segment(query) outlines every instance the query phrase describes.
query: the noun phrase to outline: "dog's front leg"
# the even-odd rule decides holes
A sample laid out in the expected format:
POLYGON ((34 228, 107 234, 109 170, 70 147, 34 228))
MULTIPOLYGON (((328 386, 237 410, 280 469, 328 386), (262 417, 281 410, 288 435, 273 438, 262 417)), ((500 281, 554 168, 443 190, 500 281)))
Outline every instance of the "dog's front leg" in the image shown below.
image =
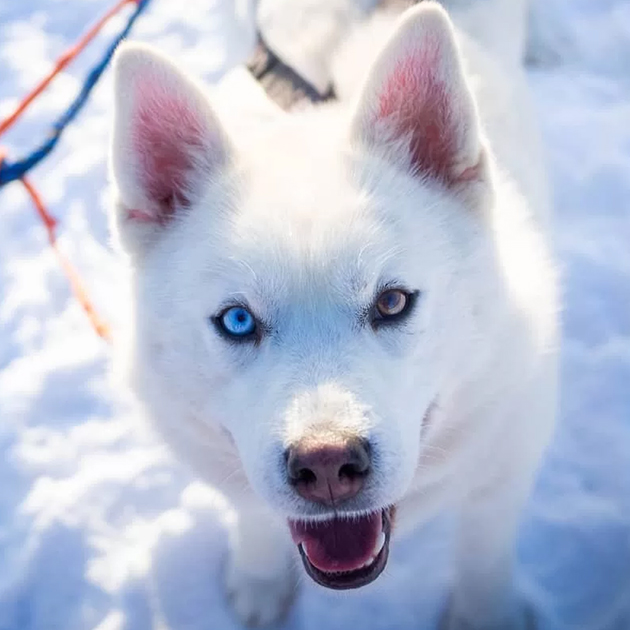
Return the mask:
POLYGON ((494 410, 499 422, 487 424, 488 429, 484 434, 481 421, 477 426, 481 447, 463 468, 458 485, 458 517, 455 542, 455 572, 451 600, 442 626, 449 630, 533 630, 535 623, 523 600, 516 591, 514 581, 516 537, 524 506, 531 492, 535 475, 554 426, 556 369, 554 357, 550 358, 531 383, 523 380, 520 389, 494 410))
POLYGON ((289 609, 296 591, 297 584, 293 554, 293 549, 286 524, 277 520, 264 509, 239 506, 238 519, 230 533, 230 554, 227 565, 226 576, 226 584, 228 596, 237 615, 244 624, 251 627, 270 625, 282 619, 289 609))
POLYGON ((504 496, 508 489, 503 487, 501 491, 475 492, 468 496, 461 509, 460 518, 457 527, 455 545, 455 575, 452 594, 445 627, 449 630, 525 630, 524 616, 518 607, 513 586, 513 572, 514 542, 521 502, 516 502, 514 496, 504 496))

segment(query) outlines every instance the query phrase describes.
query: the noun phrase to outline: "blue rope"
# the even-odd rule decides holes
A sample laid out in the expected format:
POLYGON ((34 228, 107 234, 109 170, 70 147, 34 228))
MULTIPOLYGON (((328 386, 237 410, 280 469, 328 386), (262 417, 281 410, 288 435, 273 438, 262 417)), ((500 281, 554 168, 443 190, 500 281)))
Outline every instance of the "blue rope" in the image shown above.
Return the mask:
POLYGON ((108 65, 118 45, 129 33, 135 21, 146 7, 151 0, 139 0, 136 9, 130 17, 125 27, 115 39, 107 50, 99 63, 89 72, 79 93, 67 109, 52 126, 51 132, 47 140, 24 159, 11 163, 6 160, 0 164, 0 187, 20 178, 47 156, 54 148, 68 124, 72 121, 83 107, 95 85, 108 65))

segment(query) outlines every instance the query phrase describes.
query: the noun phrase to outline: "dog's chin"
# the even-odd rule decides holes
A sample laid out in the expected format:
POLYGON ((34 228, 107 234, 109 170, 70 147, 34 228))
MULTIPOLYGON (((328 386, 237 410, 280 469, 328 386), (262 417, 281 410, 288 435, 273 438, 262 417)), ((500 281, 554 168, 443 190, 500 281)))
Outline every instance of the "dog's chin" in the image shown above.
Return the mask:
POLYGON ((299 550, 307 574, 317 583, 325 587, 338 590, 359 588, 372 582, 382 573, 388 560, 390 536, 393 522, 394 508, 389 508, 360 516, 335 517, 324 521, 288 521, 292 537, 299 550))

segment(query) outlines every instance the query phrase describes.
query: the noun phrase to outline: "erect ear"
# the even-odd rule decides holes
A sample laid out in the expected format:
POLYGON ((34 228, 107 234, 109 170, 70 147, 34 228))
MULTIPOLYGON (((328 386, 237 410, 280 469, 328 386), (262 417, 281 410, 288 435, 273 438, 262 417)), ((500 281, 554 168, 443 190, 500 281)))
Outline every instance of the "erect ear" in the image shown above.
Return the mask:
POLYGON ((115 113, 111 165, 118 192, 117 227, 122 243, 131 250, 144 247, 199 195, 203 187, 228 160, 229 148, 223 131, 201 89, 164 57, 146 46, 124 44, 117 53, 115 65, 115 113))
POLYGON ((352 123, 352 136, 355 141, 406 168, 421 177, 436 181, 454 191, 474 200, 486 187, 487 171, 486 155, 480 133, 476 107, 464 76, 460 57, 449 18, 440 6, 432 2, 426 2, 406 12, 393 36, 380 54, 371 70, 352 123))

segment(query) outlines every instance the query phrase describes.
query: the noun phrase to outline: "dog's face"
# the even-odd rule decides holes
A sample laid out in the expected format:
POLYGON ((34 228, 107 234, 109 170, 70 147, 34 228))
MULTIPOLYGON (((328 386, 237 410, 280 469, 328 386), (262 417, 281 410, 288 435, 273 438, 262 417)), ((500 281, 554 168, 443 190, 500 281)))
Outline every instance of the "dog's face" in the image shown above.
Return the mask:
POLYGON ((117 229, 134 262, 135 369, 139 393, 162 430, 197 451, 206 437, 203 429, 220 427, 232 441, 251 487, 288 520, 310 576, 332 589, 356 587, 374 579, 385 566, 393 508, 412 483, 422 451, 422 435, 447 375, 467 362, 467 335, 475 324, 469 320, 479 297, 470 283, 471 269, 480 264, 476 240, 483 241, 478 202, 487 192, 487 174, 475 116, 445 16, 434 8, 408 17, 375 66, 349 130, 338 133, 314 125, 302 131, 282 122, 258 139, 239 144, 228 138, 199 90, 169 64, 146 49, 128 48, 118 57, 118 99, 113 164, 118 190, 117 229))

